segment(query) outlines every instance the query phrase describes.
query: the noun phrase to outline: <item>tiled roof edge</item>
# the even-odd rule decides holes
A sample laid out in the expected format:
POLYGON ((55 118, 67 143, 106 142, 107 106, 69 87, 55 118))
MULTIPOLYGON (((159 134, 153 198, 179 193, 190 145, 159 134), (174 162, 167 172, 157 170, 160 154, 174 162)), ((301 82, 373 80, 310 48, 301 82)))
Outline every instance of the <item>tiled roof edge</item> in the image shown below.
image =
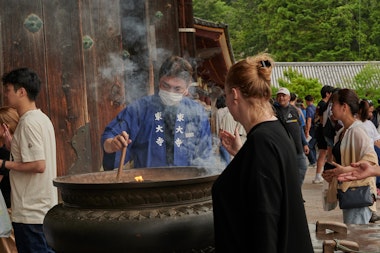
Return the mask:
POLYGON ((380 65, 380 61, 341 61, 339 62, 276 62, 274 63, 278 66, 335 66, 340 65, 338 66, 347 65, 360 65, 360 66, 369 64, 380 65))
POLYGON ((228 25, 223 23, 210 21, 194 17, 194 24, 207 26, 217 28, 227 28, 228 26, 228 25))

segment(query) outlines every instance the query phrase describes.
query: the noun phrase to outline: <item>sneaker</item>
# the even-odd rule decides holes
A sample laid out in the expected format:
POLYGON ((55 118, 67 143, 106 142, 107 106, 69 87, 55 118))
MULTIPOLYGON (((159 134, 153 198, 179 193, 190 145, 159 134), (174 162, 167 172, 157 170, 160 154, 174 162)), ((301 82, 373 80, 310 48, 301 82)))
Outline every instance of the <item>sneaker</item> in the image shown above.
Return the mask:
POLYGON ((313 180, 312 183, 315 184, 322 184, 324 180, 323 178, 317 178, 313 180))

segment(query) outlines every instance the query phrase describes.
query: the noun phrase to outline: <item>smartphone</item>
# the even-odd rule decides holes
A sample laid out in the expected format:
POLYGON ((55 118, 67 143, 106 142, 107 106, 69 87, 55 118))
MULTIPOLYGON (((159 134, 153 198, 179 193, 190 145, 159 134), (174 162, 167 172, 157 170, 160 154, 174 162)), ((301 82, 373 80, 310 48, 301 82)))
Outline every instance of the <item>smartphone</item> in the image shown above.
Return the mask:
POLYGON ((336 168, 337 167, 332 164, 328 162, 326 162, 324 166, 324 170, 328 170, 336 168))

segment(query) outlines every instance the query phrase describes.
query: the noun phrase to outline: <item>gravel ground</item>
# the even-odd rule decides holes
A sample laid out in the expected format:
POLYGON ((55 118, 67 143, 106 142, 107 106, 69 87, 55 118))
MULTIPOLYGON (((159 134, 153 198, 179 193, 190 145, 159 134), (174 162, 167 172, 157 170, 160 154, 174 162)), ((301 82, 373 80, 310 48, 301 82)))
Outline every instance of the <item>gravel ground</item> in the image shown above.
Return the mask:
MULTIPOLYGON (((302 189, 303 195, 305 202, 305 206, 308 223, 316 223, 316 221, 332 221, 343 222, 341 210, 337 207, 331 211, 324 211, 322 204, 322 184, 313 184, 312 181, 314 178, 316 169, 309 167, 306 175, 304 183, 302 189)), ((380 214, 380 202, 378 199, 377 206, 378 214, 380 214)), ((380 224, 380 221, 376 222, 380 224)))

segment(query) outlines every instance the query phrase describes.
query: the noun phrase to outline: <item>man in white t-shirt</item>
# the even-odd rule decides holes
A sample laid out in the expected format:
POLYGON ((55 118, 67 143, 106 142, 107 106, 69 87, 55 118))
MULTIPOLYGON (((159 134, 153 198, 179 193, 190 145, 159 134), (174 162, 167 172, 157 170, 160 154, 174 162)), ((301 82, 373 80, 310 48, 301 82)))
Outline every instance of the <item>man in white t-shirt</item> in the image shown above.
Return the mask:
POLYGON ((54 129, 51 121, 41 110, 36 107, 35 100, 40 90, 41 84, 39 77, 31 70, 27 68, 21 68, 12 71, 4 75, 2 79, 5 90, 5 95, 10 106, 16 109, 20 117, 18 125, 14 133, 11 145, 11 161, 0 160, 1 170, 10 169, 12 219, 12 223, 14 230, 17 249, 19 253, 28 252, 54 252, 47 244, 43 229, 43 221, 48 210, 58 203, 58 197, 57 190, 53 185, 52 180, 57 176, 56 171, 56 146, 54 129))

